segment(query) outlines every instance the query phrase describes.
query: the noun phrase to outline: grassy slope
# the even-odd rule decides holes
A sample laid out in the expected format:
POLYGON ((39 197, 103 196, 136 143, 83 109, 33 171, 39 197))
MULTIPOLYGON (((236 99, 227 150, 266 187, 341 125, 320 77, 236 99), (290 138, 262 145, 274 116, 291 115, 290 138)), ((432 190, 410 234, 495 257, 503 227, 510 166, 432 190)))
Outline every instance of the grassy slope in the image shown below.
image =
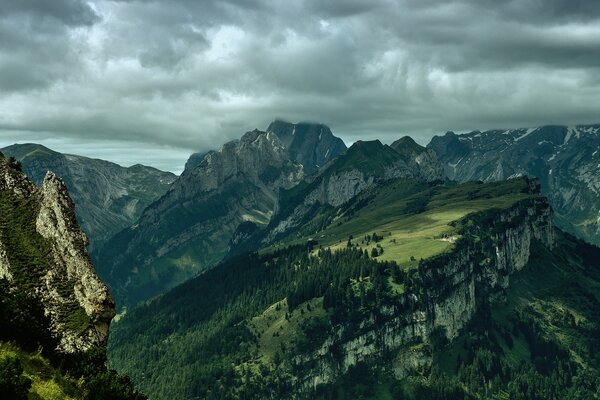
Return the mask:
POLYGON ((349 236, 353 237, 352 243, 370 252, 377 244, 365 242, 364 237, 376 233, 384 238, 378 244, 385 249, 380 257, 382 260, 395 261, 404 267, 416 267, 420 259, 425 259, 450 249, 455 235, 455 229, 449 224, 471 213, 493 208, 508 208, 518 201, 535 196, 525 193, 527 189, 527 182, 521 178, 490 185, 473 182, 454 187, 430 187, 405 180, 394 181, 359 196, 354 203, 360 202, 363 198, 369 200, 368 205, 352 213, 352 203, 344 205, 332 223, 323 230, 282 241, 276 247, 305 242, 311 238, 317 240, 321 246, 336 248, 346 246, 349 236), (422 212, 415 213, 407 210, 416 203, 423 204, 422 212))
POLYGON ((20 359, 24 371, 24 375, 30 379, 32 383, 28 398, 32 400, 46 399, 51 400, 66 400, 82 398, 83 394, 79 388, 78 382, 74 379, 61 373, 52 366, 49 361, 38 352, 34 353, 26 352, 22 350, 17 346, 13 344, 0 342, 0 358, 9 357, 16 357, 20 359))

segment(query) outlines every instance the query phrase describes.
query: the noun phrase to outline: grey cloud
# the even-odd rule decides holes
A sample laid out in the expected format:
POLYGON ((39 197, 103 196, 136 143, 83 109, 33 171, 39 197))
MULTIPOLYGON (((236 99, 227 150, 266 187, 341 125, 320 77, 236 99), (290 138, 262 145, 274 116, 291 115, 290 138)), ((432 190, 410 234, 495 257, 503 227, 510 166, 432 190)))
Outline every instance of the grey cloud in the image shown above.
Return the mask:
POLYGON ((249 129, 264 128, 274 117, 324 122, 348 141, 377 137, 389 142, 404 134, 411 134, 424 144, 434 132, 524 126, 552 123, 595 123, 600 96, 600 5, 597 1, 535 0, 454 0, 293 1, 102 1, 80 2, 63 0, 55 2, 27 1, 18 6, 0 3, 0 91, 0 131, 57 137, 77 144, 90 141, 144 143, 158 149, 169 146, 192 151, 214 148, 249 129))
POLYGON ((25 17, 33 19, 38 23, 45 19, 50 18, 55 19, 68 26, 91 25, 97 22, 99 18, 92 8, 85 1, 77 0, 24 0, 12 1, 8 0, 0 2, 0 15, 5 17, 8 16, 25 17))

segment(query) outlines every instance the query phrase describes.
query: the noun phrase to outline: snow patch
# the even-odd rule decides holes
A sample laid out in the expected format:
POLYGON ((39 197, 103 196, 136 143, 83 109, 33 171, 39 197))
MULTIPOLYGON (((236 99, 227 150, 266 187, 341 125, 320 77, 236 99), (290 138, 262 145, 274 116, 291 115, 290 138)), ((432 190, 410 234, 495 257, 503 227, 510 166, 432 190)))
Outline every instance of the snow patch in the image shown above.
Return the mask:
POLYGON ((526 133, 515 139, 515 141, 519 141, 531 134, 533 132, 537 130, 539 128, 530 128, 525 132, 526 133))

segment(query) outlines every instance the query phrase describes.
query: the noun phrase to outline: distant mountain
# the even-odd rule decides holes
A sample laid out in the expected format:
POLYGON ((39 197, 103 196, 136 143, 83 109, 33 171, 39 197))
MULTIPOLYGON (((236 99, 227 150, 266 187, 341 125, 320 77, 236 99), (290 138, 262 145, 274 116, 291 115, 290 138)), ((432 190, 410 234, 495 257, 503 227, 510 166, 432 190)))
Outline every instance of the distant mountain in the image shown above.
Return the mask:
POLYGON ((546 126, 537 128, 504 130, 478 131, 460 135, 451 132, 433 138, 428 147, 436 152, 442 162, 449 178, 464 182, 470 180, 494 181, 520 175, 530 175, 540 178, 543 194, 547 196, 555 211, 556 224, 563 229, 591 243, 600 244, 600 125, 579 125, 570 127, 564 126, 546 126))
POLYGON ((0 149, 7 157, 14 157, 21 162, 25 173, 35 184, 40 185, 48 171, 52 171, 65 182, 75 203, 78 220, 85 233, 89 236, 92 250, 101 247, 103 243, 115 234, 135 222, 146 207, 165 193, 177 177, 172 173, 160 171, 154 168, 138 165, 126 168, 107 161, 59 153, 37 144, 17 144, 0 149))
POLYGON ((290 154, 290 157, 298 163, 303 165, 306 174, 312 174, 328 162, 346 151, 346 145, 342 140, 334 135, 328 127, 322 124, 301 122, 296 124, 291 123, 280 120, 276 120, 269 125, 266 132, 272 132, 277 135, 290 154))
POLYGON ((98 258, 98 269, 101 276, 105 277, 120 305, 131 305, 156 295, 192 276, 204 271, 222 260, 227 252, 231 238, 240 225, 265 226, 276 208, 279 189, 293 187, 303 176, 303 167, 291 160, 285 147, 274 133, 255 130, 244 134, 241 139, 227 143, 219 150, 207 153, 200 164, 184 171, 164 196, 146 209, 136 224, 115 236, 104 248, 98 258))
POLYGON ((336 216, 325 212, 345 203, 363 191, 382 181, 397 178, 405 178, 420 182, 435 182, 444 180, 442 164, 438 161, 434 152, 416 144, 411 138, 403 138, 390 146, 382 144, 379 140, 355 142, 347 151, 321 169, 317 174, 308 177, 300 184, 288 190, 282 191, 279 208, 269 227, 263 231, 262 244, 271 243, 282 235, 287 235, 291 231, 299 229, 306 231, 315 230, 315 226, 306 224, 320 214, 322 219, 321 224, 325 224, 336 216))
POLYGON ((0 394, 3 399, 79 399, 104 398, 139 400, 146 398, 135 393, 129 381, 106 369, 106 344, 110 322, 115 312, 115 306, 107 288, 95 273, 86 248, 88 238, 80 229, 75 217, 74 205, 63 181, 49 171, 38 188, 21 173, 19 164, 0 155, 0 394))
MULTIPOLYGON (((290 158, 303 166, 305 174, 310 174, 315 172, 325 164, 339 155, 345 152, 346 148, 345 143, 340 138, 336 137, 326 125, 314 123, 309 123, 303 122, 295 124, 279 120, 274 120, 268 127, 266 131, 271 132, 276 134, 289 154, 290 158)), ((191 155, 185 165, 185 169, 190 169, 200 164, 207 152, 199 152, 191 155)))

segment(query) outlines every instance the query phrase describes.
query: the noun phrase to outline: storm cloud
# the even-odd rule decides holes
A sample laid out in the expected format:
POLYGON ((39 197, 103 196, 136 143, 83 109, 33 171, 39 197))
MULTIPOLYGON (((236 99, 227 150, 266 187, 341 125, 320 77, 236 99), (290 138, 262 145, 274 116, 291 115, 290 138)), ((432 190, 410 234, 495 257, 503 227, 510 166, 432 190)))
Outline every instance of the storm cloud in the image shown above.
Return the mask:
POLYGON ((470 0, 440 1, 424 0, 205 1, 181 0, 160 1, 0 0, 0 145, 27 140, 51 144, 55 149, 110 159, 126 164, 144 162, 175 171, 181 170, 187 153, 214 148, 252 128, 265 128, 273 118, 324 122, 347 142, 378 137, 388 143, 407 133, 424 143, 435 133, 476 129, 522 127, 557 123, 566 124, 599 122, 600 88, 600 2, 593 0, 470 0))

